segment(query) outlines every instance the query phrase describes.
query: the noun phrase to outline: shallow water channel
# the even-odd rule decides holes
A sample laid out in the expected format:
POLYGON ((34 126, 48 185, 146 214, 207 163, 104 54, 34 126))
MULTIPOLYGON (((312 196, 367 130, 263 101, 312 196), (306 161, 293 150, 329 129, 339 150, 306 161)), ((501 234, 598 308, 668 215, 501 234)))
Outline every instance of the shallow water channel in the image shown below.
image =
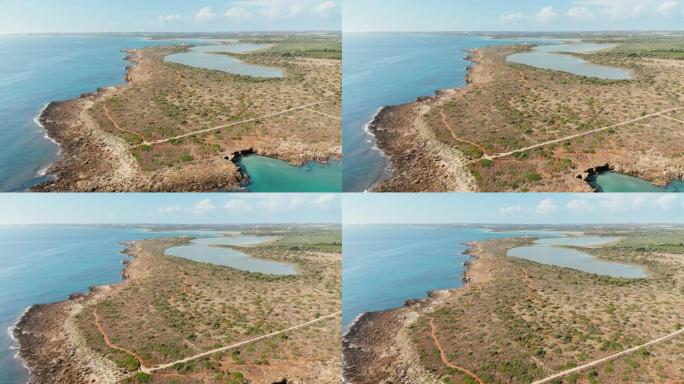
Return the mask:
POLYGON ((507 61, 532 66, 538 68, 547 69, 571 73, 577 75, 612 80, 628 80, 632 78, 629 70, 590 63, 580 58, 566 53, 591 53, 615 47, 613 44, 571 43, 573 44, 562 44, 542 45, 534 47, 531 51, 513 54, 507 57, 507 61))
POLYGON ((262 236, 249 236, 248 235, 233 235, 217 237, 201 238, 194 239, 187 245, 172 247, 165 251, 165 255, 180 257, 199 262, 226 266, 244 271, 278 275, 292 275, 296 274, 295 268, 291 265, 272 261, 257 259, 235 249, 229 246, 252 246, 262 244, 274 240, 274 237, 262 236))
POLYGON ((258 77, 276 78, 280 78, 284 76, 282 70, 275 68, 247 63, 224 53, 246 53, 270 47, 264 44, 234 43, 232 44, 200 45, 190 48, 189 51, 172 54, 165 57, 165 61, 194 67, 221 71, 233 74, 258 77))
POLYGON ((601 246, 619 240, 617 237, 579 236, 579 237, 545 238, 536 240, 531 246, 516 247, 508 251, 507 255, 541 263, 579 270, 585 272, 623 278, 646 278, 647 274, 642 267, 600 260, 589 254, 570 247, 590 247, 601 246))

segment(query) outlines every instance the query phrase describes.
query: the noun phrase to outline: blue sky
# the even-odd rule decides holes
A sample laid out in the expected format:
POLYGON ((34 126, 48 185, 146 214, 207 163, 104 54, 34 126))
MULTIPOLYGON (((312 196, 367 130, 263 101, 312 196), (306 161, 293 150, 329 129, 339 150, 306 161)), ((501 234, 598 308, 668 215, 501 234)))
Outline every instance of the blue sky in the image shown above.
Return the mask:
POLYGON ((0 33, 75 32, 190 32, 280 30, 339 30, 341 26, 341 0, 136 0, 0 0, 0 33))
POLYGON ((497 194, 344 194, 343 199, 343 224, 411 223, 420 224, 440 223, 547 224, 626 223, 684 223, 684 195, 672 194, 542 194, 530 193, 518 194, 501 193, 497 194))
POLYGON ((653 30, 674 29, 681 30, 684 26, 684 0, 515 0, 487 0, 483 1, 461 0, 422 0, 418 1, 396 0, 344 0, 343 15, 343 28, 344 32, 363 31, 465 31, 469 30, 506 31, 603 30, 653 30))
POLYGON ((0 194, 0 224, 33 224, 144 223, 195 224, 286 223, 339 223, 341 219, 340 206, 340 196, 333 194, 229 194, 223 193, 181 194, 94 194, 0 194))

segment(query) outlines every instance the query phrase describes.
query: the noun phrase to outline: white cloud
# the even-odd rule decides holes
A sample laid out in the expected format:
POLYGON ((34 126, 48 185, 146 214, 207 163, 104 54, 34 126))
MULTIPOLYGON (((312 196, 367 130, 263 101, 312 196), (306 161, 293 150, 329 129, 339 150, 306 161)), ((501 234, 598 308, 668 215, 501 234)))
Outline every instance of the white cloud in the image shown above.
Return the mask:
POLYGON ((522 13, 513 13, 511 14, 507 14, 500 17, 501 22, 505 24, 507 23, 514 22, 521 20, 525 18, 525 15, 522 13))
POLYGON ((546 199, 541 202, 536 206, 535 211, 538 214, 544 215, 547 214, 552 213, 556 211, 558 207, 555 204, 552 199, 546 199))
POLYGON ((576 199, 568 202, 566 206, 566 209, 577 212, 588 212, 592 210, 593 208, 592 204, 589 201, 581 199, 576 199))
POLYGON ((331 194, 324 194, 315 199, 312 203, 313 206, 317 208, 322 210, 326 210, 330 208, 332 204, 336 199, 336 197, 334 194, 330 193, 331 194))
POLYGON ((229 19, 234 20, 247 20, 251 19, 253 15, 251 11, 243 7, 230 7, 226 12, 224 16, 229 19))
POLYGON ((158 21, 161 24, 165 24, 177 21, 181 19, 181 15, 179 14, 172 14, 168 15, 165 15, 159 16, 158 21))
POLYGON ((162 215, 165 215, 175 213, 181 211, 181 209, 179 205, 175 205, 177 206, 173 206, 159 207, 158 209, 158 213, 162 215))
POLYGON ((509 206, 500 208, 500 214, 504 216, 517 214, 523 211, 523 207, 520 205, 516 205, 514 206, 509 206))
POLYGON ((673 208, 675 203, 678 199, 677 195, 671 194, 665 194, 657 199, 654 203, 655 205, 663 210, 669 210, 673 208))
POLYGON ((678 2, 673 0, 661 1, 663 0, 578 0, 573 2, 574 5, 586 7, 592 9, 597 13, 607 17, 613 20, 617 20, 635 18, 645 16, 667 16, 678 6, 678 2))
POLYGON ((646 200, 642 197, 635 197, 616 194, 612 194, 610 195, 602 195, 602 199, 599 204, 603 208, 607 209, 611 213, 640 210, 645 204, 646 200))
POLYGON ((315 8, 316 12, 322 17, 327 17, 336 6, 336 2, 328 0, 321 3, 315 8))
POLYGON ((252 211, 252 205, 247 201, 243 199, 232 199, 227 202, 224 207, 227 211, 236 213, 239 212, 248 212, 252 211))
POLYGON ((673 11, 678 7, 678 2, 673 0, 671 0, 663 3, 658 7, 658 11, 661 15, 666 16, 670 16, 673 11))
POLYGON ((195 20, 202 22, 205 21, 209 21, 214 19, 218 16, 212 11, 211 7, 207 6, 199 10, 195 16, 195 20))
POLYGON ((252 13, 257 14, 272 20, 293 18, 306 16, 327 17, 337 8, 337 3, 332 0, 239 0, 231 2, 234 7, 242 7, 251 11, 252 13))
POLYGON ((594 13, 588 9, 584 7, 572 7, 567 11, 565 15, 571 19, 576 20, 584 21, 586 20, 590 20, 594 18, 594 13))
POLYGON ((557 18, 558 17, 558 13, 554 11, 552 6, 548 6, 543 8, 536 14, 536 18, 539 22, 543 22, 542 23, 551 21, 557 18))
POLYGON ((195 206, 193 210, 193 212, 200 214, 203 214, 208 213, 213 211, 217 208, 216 207, 211 201, 212 200, 208 198, 198 202, 195 206))

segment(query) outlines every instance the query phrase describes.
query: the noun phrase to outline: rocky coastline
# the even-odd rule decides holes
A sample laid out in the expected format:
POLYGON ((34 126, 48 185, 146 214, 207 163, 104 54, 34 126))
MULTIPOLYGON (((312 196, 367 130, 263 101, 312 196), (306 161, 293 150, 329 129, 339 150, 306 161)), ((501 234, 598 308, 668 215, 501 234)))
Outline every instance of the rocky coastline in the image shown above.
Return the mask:
MULTIPOLYGON (((30 371, 29 383, 85 383, 96 383, 115 384, 126 378, 128 373, 118 367, 110 360, 89 348, 75 323, 75 319, 81 314, 86 304, 99 300, 112 289, 124 284, 130 275, 131 259, 124 259, 122 263, 124 267, 121 272, 122 282, 115 285, 91 286, 88 293, 73 293, 65 300, 53 303, 32 305, 22 316, 12 332, 19 345, 19 354, 30 371)), ((135 259, 135 241, 123 244, 127 247, 122 253, 135 259)))
POLYGON ((381 108, 368 125, 368 130, 374 137, 376 146, 390 159, 385 175, 372 189, 378 192, 444 192, 475 191, 475 183, 466 168, 466 160, 463 155, 436 140, 422 120, 422 116, 428 112, 432 106, 439 105, 456 93, 461 92, 471 85, 477 75, 479 50, 469 50, 465 60, 473 64, 467 66, 465 81, 467 87, 437 90, 434 96, 422 96, 417 98, 415 102, 381 108))
POLYGON ((482 250, 478 242, 472 242, 465 244, 469 247, 464 253, 472 259, 466 263, 462 279, 464 286, 450 290, 428 291, 426 298, 405 300, 404 306, 384 311, 364 313, 357 318, 343 338, 343 383, 353 384, 405 382, 428 384, 436 384, 440 380, 434 374, 423 369, 420 365, 419 358, 412 345, 407 332, 421 314, 430 312, 436 306, 452 295, 464 292, 478 276, 471 276, 471 272, 478 262, 478 256, 482 250))
MULTIPOLYGON (((172 168, 149 171, 143 170, 130 152, 128 144, 118 137, 104 130, 88 112, 97 103, 119 93, 132 83, 144 81, 150 76, 141 69, 142 54, 138 49, 127 51, 125 59, 132 64, 126 66, 125 84, 99 89, 93 93, 82 94, 79 98, 49 103, 37 119, 46 131, 48 137, 60 146, 60 158, 47 169, 46 173, 51 179, 30 189, 35 192, 192 192, 215 191, 239 191, 248 176, 230 159, 234 156, 226 155, 198 161, 184 165, 182 169, 172 168)), ((323 163, 341 158, 341 147, 332 153, 311 153, 303 154, 287 145, 272 147, 260 145, 244 149, 251 153, 283 160, 297 166, 313 161, 323 163)))

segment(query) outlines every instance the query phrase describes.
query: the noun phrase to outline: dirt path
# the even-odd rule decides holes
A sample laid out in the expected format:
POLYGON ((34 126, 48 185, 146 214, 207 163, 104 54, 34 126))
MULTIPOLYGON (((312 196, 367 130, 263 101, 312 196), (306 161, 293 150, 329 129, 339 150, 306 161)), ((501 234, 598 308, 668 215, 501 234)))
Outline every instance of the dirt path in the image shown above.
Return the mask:
POLYGON ((329 117, 333 119, 341 121, 342 120, 339 116, 335 116, 327 113, 310 108, 303 108, 306 110, 329 117))
POLYGON ((667 115, 663 115, 660 117, 663 117, 667 119, 681 123, 683 123, 684 125, 684 121, 667 115))
POLYGON ((117 130, 139 137, 142 141, 143 142, 139 145, 149 145, 149 144, 145 138, 140 134, 136 132, 122 128, 121 128, 111 115, 109 110, 105 104, 101 104, 103 105, 103 109, 106 116, 117 130))
POLYGON ((141 371, 145 372, 145 368, 143 359, 136 353, 116 345, 111 342, 107 334, 101 325, 99 316, 96 309, 94 309, 93 312, 95 319, 96 326, 103 337, 106 345, 110 348, 123 352, 132 356, 138 360, 140 367, 141 371))
POLYGON ((490 156, 485 156, 483 157, 491 160, 512 155, 518 153, 524 152, 551 144, 557 143, 592 134, 630 124, 646 119, 657 116, 662 116, 666 113, 684 109, 684 107, 677 107, 646 115, 620 123, 605 127, 565 137, 544 142, 510 152, 500 153, 490 156))
POLYGON ((171 141, 204 133, 212 132, 234 126, 267 118, 281 115, 298 110, 304 110, 317 105, 332 103, 329 101, 324 102, 318 102, 281 111, 265 115, 236 122, 214 127, 168 138, 131 146, 132 149, 144 145, 153 145, 165 143, 171 141))
POLYGON ((187 362, 219 352, 237 348, 241 346, 255 342, 285 333, 302 328, 327 319, 341 315, 342 311, 324 316, 286 329, 274 332, 251 339, 220 348, 215 349, 192 356, 180 360, 151 367, 146 367, 141 364, 140 370, 145 373, 149 374, 156 371, 172 367, 177 364, 187 362))
POLYGON ((432 318, 430 320, 431 331, 431 335, 433 339, 435 346, 439 349, 441 359, 444 365, 459 371, 469 376, 475 380, 479 384, 485 384, 479 377, 469 370, 463 367, 454 364, 449 361, 445 353, 440 344, 436 334, 436 327, 432 318))
POLYGON ((634 352, 647 347, 670 339, 684 333, 684 328, 681 329, 670 334, 643 344, 639 345, 618 353, 584 364, 580 366, 557 373, 540 380, 535 381, 531 384, 540 384, 547 383, 570 374, 590 368, 600 364, 634 352))
POLYGON ((440 113, 443 124, 445 125, 450 132, 453 139, 460 142, 477 147, 478 148, 482 151, 483 157, 484 158, 489 158, 484 147, 480 144, 463 139, 459 138, 456 134, 455 131, 447 121, 446 116, 442 110, 440 110, 440 113))

